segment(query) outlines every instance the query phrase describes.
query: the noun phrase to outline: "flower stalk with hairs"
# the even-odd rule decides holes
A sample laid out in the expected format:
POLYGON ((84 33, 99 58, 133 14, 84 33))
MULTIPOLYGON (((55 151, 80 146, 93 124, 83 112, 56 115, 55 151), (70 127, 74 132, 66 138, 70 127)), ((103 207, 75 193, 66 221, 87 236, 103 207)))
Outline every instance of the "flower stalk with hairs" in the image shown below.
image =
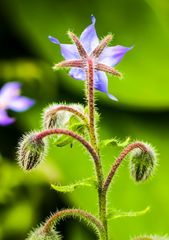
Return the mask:
MULTIPOLYGON (((46 138, 50 136, 54 136, 56 145, 60 147, 71 143, 75 140, 81 143, 88 152, 92 159, 95 169, 95 179, 94 183, 97 189, 98 197, 98 214, 97 216, 80 209, 67 209, 56 212, 50 217, 39 227, 29 234, 27 240, 41 239, 46 240, 57 240, 62 238, 54 227, 62 219, 69 217, 74 217, 84 220, 96 232, 98 239, 106 240, 111 239, 110 232, 108 228, 108 219, 127 216, 138 216, 144 214, 148 209, 138 212, 125 212, 109 213, 107 207, 107 194, 115 174, 126 156, 130 155, 130 164, 131 174, 136 182, 142 182, 146 180, 151 176, 156 165, 156 154, 151 145, 138 141, 130 143, 127 141, 120 143, 115 139, 101 141, 98 136, 97 123, 98 114, 95 108, 95 89, 107 94, 110 99, 115 100, 118 99, 108 92, 108 80, 106 74, 108 73, 118 77, 123 76, 113 67, 119 63, 125 54, 133 48, 129 47, 117 46, 109 47, 108 45, 112 39, 111 33, 105 37, 100 41, 97 36, 95 28, 95 19, 92 15, 92 23, 84 30, 79 39, 73 32, 67 32, 73 44, 61 44, 56 38, 49 36, 50 41, 60 46, 62 55, 65 60, 54 65, 53 69, 66 68, 70 68, 70 76, 78 80, 85 80, 85 95, 88 106, 83 106, 80 104, 55 104, 51 105, 44 110, 43 117, 43 130, 39 132, 31 132, 24 137, 19 144, 18 156, 18 160, 21 167, 26 170, 31 170, 39 164, 45 156, 46 148, 46 138), (106 178, 103 173, 103 165, 101 157, 101 145, 105 147, 113 143, 119 146, 123 146, 124 148, 119 156, 113 164, 106 178)), ((67 186, 51 185, 56 191, 65 192, 71 192, 77 187, 83 187, 93 185, 93 179, 85 179, 80 182, 67 186)), ((155 240, 167 240, 167 237, 149 236, 141 236, 133 239, 146 240, 144 239, 155 240)))

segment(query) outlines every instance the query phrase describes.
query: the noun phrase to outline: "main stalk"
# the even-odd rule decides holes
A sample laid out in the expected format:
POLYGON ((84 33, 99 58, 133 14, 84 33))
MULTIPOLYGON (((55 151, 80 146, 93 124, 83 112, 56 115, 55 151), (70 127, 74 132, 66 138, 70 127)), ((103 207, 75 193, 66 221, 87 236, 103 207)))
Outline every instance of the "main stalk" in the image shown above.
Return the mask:
MULTIPOLYGON (((94 63, 93 59, 89 57, 87 61, 86 79, 87 81, 87 91, 86 96, 87 94, 87 100, 89 116, 89 125, 90 137, 91 145, 94 147, 98 154, 99 155, 99 153, 97 141, 97 135, 95 117, 95 108, 94 89, 94 63)), ((103 191, 103 173, 101 161, 99 156, 99 165, 98 166, 99 168, 97 172, 101 173, 97 176, 98 185, 98 189, 99 209, 99 215, 105 229, 106 235, 106 239, 108 239, 107 226, 107 219, 106 214, 107 216, 106 207, 106 197, 103 191)))

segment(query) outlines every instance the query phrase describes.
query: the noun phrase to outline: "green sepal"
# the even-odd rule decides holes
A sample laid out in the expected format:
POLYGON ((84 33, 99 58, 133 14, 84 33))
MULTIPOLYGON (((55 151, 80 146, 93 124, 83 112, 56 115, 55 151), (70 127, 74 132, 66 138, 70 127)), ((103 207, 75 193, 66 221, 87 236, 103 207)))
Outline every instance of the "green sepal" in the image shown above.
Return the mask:
POLYGON ((127 146, 128 145, 130 141, 130 137, 128 137, 123 141, 121 141, 116 138, 109 139, 103 140, 101 141, 100 146, 102 148, 109 146, 113 146, 120 147, 122 148, 127 146))
POLYGON ((133 211, 126 212, 119 210, 113 210, 107 215, 107 219, 110 220, 119 218, 130 217, 136 217, 141 216, 147 213, 150 209, 149 205, 148 208, 147 206, 144 210, 138 211, 133 212, 133 211))
POLYGON ((63 193, 72 192, 76 189, 80 187, 90 187, 94 186, 95 188, 96 184, 96 180, 95 182, 94 178, 86 178, 88 179, 84 179, 73 184, 67 185, 64 186, 60 185, 51 184, 51 187, 55 190, 59 192, 65 192, 63 193))

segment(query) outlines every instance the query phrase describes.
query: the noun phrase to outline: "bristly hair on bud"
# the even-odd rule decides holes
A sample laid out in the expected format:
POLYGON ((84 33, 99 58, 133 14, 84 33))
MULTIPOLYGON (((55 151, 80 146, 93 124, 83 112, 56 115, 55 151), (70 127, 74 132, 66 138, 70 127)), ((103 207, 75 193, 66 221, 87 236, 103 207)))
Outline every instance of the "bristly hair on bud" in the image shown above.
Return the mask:
POLYGON ((61 240, 61 236, 53 229, 50 230, 50 232, 46 232, 42 231, 42 227, 40 227, 31 232, 27 238, 25 239, 28 240, 61 240))
POLYGON ((130 154, 130 171, 131 175, 136 182, 143 182, 153 175, 154 170, 157 164, 157 155, 154 149, 151 145, 143 143, 141 144, 144 144, 146 151, 142 149, 138 148, 133 149, 130 154))
POLYGON ((67 128, 69 125, 69 121, 72 115, 74 114, 78 117, 79 114, 79 117, 84 114, 84 107, 80 104, 67 104, 69 105, 63 104, 52 104, 50 105, 44 109, 42 116, 43 122, 43 127, 44 129, 59 128, 67 128))
POLYGON ((19 143, 18 146, 18 150, 17 154, 18 160, 19 165, 25 170, 31 170, 34 168, 44 159, 46 151, 47 146, 47 142, 42 139, 35 140, 36 132, 31 132, 24 136, 23 137, 19 143))
POLYGON ((134 240, 169 240, 169 238, 166 236, 162 236, 152 235, 148 236, 144 235, 146 236, 139 236, 131 239, 134 240))

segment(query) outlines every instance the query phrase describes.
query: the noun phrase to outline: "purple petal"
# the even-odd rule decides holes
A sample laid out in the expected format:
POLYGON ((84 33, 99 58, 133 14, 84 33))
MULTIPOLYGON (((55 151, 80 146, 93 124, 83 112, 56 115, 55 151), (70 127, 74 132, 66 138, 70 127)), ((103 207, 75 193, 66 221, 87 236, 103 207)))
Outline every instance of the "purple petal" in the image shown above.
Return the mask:
POLYGON ((99 43, 99 40, 97 36, 95 28, 95 24, 96 20, 94 16, 92 14, 92 24, 87 27, 82 33, 80 37, 80 40, 85 49, 88 53, 90 53, 96 48, 99 43))
POLYGON ((119 63, 123 57, 127 52, 133 48, 134 47, 130 47, 130 48, 118 45, 117 46, 111 47, 109 47, 105 48, 99 58, 99 62, 100 62, 112 67, 119 63))
POLYGON ((51 42, 55 44, 60 45, 60 44, 59 40, 51 36, 48 36, 48 38, 51 42))
POLYGON ((85 71, 79 68, 73 68, 69 71, 69 75, 74 78, 78 80, 85 80, 86 78, 86 76, 85 71))
POLYGON ((51 36, 48 37, 51 42, 60 46, 61 50, 61 53, 63 57, 67 60, 72 59, 78 59, 79 57, 79 56, 76 46, 73 44, 62 44, 55 38, 51 36))
POLYGON ((21 85, 19 82, 10 82, 5 84, 4 84, 0 91, 0 102, 2 105, 6 104, 13 98, 20 95, 20 91, 21 85))
POLYGON ((108 93, 108 81, 107 77, 105 73, 101 71, 96 71, 98 72, 95 72, 94 82, 95 88, 96 89, 102 92, 107 94, 109 98, 115 101, 118 101, 117 98, 112 95, 108 93))
POLYGON ((35 101, 29 98, 22 96, 20 96, 15 98, 8 104, 8 108, 12 110, 17 112, 21 112, 26 110, 30 108, 35 102, 35 101))
POLYGON ((9 117, 6 112, 5 110, 0 110, 0 126, 4 126, 12 124, 15 120, 14 119, 14 118, 9 117))

